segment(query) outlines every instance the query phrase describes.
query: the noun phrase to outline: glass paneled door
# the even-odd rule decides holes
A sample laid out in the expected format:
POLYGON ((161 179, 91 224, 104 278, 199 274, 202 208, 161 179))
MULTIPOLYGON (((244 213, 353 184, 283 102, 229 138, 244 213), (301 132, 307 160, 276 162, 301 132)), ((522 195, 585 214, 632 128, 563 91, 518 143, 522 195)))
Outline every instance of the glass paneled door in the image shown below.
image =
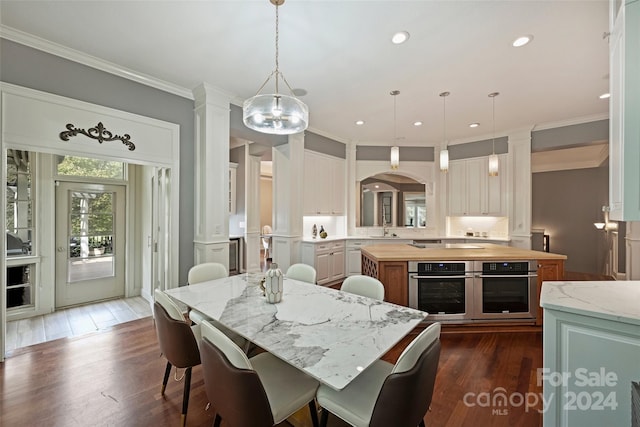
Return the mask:
POLYGON ((125 296, 125 267, 124 262, 125 240, 125 186, 63 182, 59 182, 56 191, 56 308, 82 304, 95 301, 125 296))

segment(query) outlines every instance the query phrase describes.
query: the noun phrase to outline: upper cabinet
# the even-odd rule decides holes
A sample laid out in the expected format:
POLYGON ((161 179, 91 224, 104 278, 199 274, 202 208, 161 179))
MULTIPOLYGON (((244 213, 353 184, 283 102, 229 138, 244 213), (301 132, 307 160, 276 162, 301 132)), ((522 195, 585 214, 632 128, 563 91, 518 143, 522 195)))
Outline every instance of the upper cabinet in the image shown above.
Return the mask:
POLYGON ((325 155, 311 151, 305 149, 304 170, 304 194, 303 201, 304 215, 345 215, 345 160, 343 159, 325 155))
POLYGON ((451 161, 448 174, 448 216, 508 216, 505 194, 502 193, 506 190, 506 155, 499 155, 499 175, 494 177, 488 175, 488 157, 451 161))
POLYGON ((638 164, 640 157, 640 87, 640 15, 640 0, 625 0, 622 5, 619 0, 612 0, 610 9, 612 25, 610 39, 610 114, 609 157, 610 161, 609 176, 610 218, 619 221, 633 221, 640 220, 640 171, 638 164))

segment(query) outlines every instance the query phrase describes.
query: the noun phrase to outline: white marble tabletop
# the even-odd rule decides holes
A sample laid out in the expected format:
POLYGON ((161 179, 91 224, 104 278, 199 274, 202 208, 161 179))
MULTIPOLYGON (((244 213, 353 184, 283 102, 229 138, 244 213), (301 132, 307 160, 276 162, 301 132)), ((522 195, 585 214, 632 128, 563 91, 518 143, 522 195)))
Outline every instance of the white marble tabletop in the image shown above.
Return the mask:
POLYGON ((216 320, 268 351, 334 389, 342 389, 362 371, 394 346, 427 316, 425 312, 290 279, 284 278, 284 295, 282 301, 276 304, 267 303, 259 287, 259 282, 264 274, 242 274, 225 278, 172 289, 167 291, 170 296, 216 320))
POLYGON ((543 283, 540 300, 540 306, 544 308, 562 311, 610 320, 640 325, 640 281, 549 281, 543 283))

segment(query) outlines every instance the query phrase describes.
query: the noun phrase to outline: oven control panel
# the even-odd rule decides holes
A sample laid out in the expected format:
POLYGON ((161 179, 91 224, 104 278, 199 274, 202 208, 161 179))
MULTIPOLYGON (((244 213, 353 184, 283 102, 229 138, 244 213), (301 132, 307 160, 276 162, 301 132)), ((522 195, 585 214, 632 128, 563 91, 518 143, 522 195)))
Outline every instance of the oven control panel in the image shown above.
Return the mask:
POLYGON ((410 272, 417 273, 423 275, 436 275, 457 274, 464 273, 470 270, 466 262, 409 262, 409 268, 410 272))
POLYGON ((487 274, 526 274, 531 271, 530 266, 530 262, 525 261, 519 262, 482 262, 482 273, 486 275, 487 274))

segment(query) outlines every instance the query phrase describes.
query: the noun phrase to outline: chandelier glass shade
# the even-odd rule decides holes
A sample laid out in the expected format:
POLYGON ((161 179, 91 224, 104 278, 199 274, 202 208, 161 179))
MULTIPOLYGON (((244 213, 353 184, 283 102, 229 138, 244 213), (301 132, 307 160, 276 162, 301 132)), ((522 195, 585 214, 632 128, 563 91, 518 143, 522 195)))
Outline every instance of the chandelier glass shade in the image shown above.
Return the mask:
POLYGON ((262 133, 284 135, 299 133, 303 131, 308 127, 309 119, 308 107, 294 95, 293 91, 279 68, 279 15, 278 10, 285 0, 269 0, 275 5, 276 11, 275 63, 276 67, 258 90, 256 95, 244 101, 243 106, 243 123, 249 128, 262 133), (275 93, 269 94, 260 94, 262 90, 273 77, 275 81, 275 93), (279 89, 279 83, 281 79, 292 95, 280 94, 279 89))

